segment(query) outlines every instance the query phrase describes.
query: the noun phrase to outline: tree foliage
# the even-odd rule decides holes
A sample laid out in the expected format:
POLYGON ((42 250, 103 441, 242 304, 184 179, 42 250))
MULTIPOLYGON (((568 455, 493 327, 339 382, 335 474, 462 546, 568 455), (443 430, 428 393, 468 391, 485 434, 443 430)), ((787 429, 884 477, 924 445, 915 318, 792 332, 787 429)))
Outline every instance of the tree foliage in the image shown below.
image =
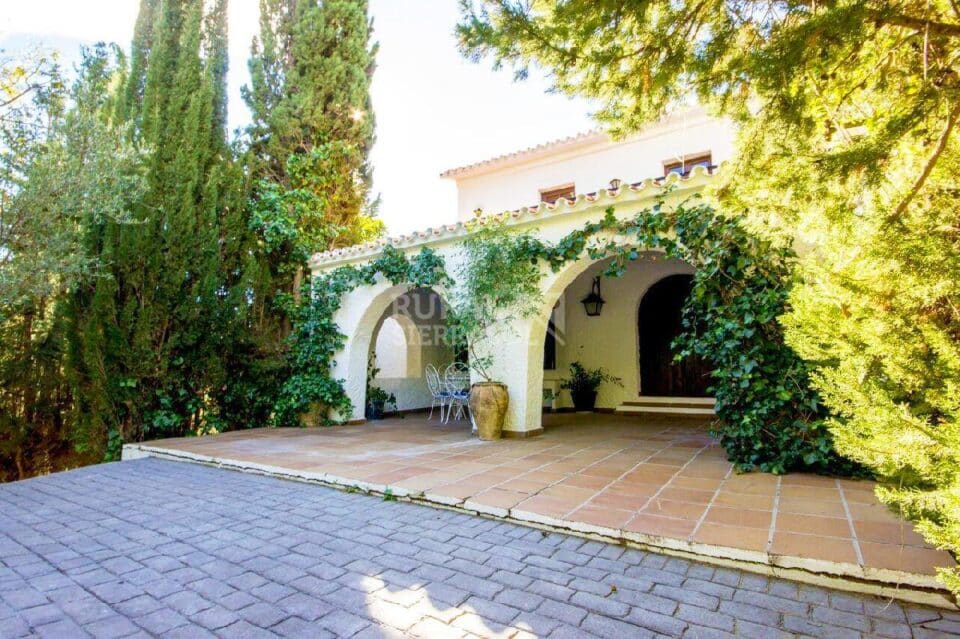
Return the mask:
POLYGON ((259 180, 256 197, 262 198, 265 211, 275 210, 277 194, 282 198, 296 238, 283 257, 301 268, 305 261, 302 255, 375 237, 382 231, 382 225, 371 222, 368 198, 371 181, 369 154, 373 144, 375 123, 370 103, 369 89, 377 46, 370 44, 371 25, 365 0, 260 0, 260 34, 253 44, 250 62, 251 83, 243 92, 254 119, 249 131, 254 173, 259 180))
POLYGON ((90 227, 85 252, 105 264, 106 276, 76 288, 70 299, 70 371, 76 397, 76 435, 80 446, 101 451, 108 443, 188 433, 211 427, 210 416, 217 416, 216 391, 226 379, 220 356, 226 346, 223 328, 233 321, 225 301, 231 297, 219 267, 225 198, 224 165, 228 162, 225 125, 226 1, 206 3, 195 0, 158 0, 145 5, 156 19, 140 33, 133 49, 145 57, 142 75, 129 74, 125 95, 139 95, 142 80, 142 103, 126 105, 133 128, 131 139, 146 152, 144 167, 146 191, 133 210, 131 224, 119 225, 109 220, 90 227))
POLYGON ((7 63, 1 72, 5 106, 0 109, 0 479, 44 472, 82 460, 71 453, 72 433, 64 414, 70 411, 72 392, 64 376, 66 328, 60 302, 72 288, 104 278, 104 263, 84 250, 86 229, 106 223, 127 224, 132 204, 144 192, 138 153, 109 127, 101 115, 110 98, 109 89, 123 63, 122 56, 104 46, 84 51, 77 80, 67 88, 53 57, 36 51, 16 62, 7 63))
POLYGON ((265 425, 283 408, 284 384, 310 366, 285 338, 293 318, 304 310, 295 304, 309 255, 321 249, 368 239, 382 232, 382 224, 368 215, 369 161, 374 122, 369 110, 369 83, 374 54, 365 0, 264 2, 263 46, 251 59, 253 126, 231 145, 226 133, 227 0, 141 0, 129 59, 115 47, 99 46, 86 54, 70 89, 54 57, 44 53, 0 59, 0 348, 0 480, 117 456, 124 441, 265 425))
MULTIPOLYGON (((799 284, 794 287, 783 320, 788 342, 814 366, 812 381, 834 414, 829 423, 839 451, 877 471, 883 483, 879 496, 916 521, 928 539, 957 555, 960 550, 960 436, 958 425, 960 298, 956 277, 960 260, 957 242, 960 93, 960 8, 946 0, 919 1, 857 0, 833 3, 716 0, 672 3, 570 0, 555 3, 464 0, 459 32, 464 53, 515 66, 520 76, 533 63, 546 68, 560 91, 599 99, 599 115, 615 132, 631 131, 692 96, 740 123, 738 151, 718 196, 730 212, 749 211, 748 220, 782 244, 800 239, 799 284)), ((960 592, 960 572, 944 571, 941 578, 955 592, 960 592)))

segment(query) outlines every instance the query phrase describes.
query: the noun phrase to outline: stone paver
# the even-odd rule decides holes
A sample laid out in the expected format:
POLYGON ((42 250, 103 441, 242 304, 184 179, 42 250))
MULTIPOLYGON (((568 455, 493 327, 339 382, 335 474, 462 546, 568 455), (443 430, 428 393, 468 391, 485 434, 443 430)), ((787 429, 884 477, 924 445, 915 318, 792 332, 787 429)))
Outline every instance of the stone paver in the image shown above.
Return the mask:
POLYGON ((960 614, 809 586, 463 514, 265 477, 152 458, 92 467, 0 486, 0 637, 329 637, 650 637, 807 636, 830 637, 948 637, 960 630, 960 614))

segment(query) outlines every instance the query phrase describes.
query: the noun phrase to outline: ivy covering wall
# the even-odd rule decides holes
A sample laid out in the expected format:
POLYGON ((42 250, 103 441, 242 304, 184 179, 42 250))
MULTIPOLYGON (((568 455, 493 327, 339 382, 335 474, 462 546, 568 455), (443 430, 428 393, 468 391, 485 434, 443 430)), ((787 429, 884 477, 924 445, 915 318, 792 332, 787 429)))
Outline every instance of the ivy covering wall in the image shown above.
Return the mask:
POLYGON ((332 423, 331 414, 349 415, 353 407, 342 380, 331 377, 335 358, 345 345, 346 337, 332 318, 341 307, 343 296, 363 285, 374 285, 380 278, 394 285, 409 284, 412 289, 450 283, 443 258, 430 248, 424 248, 411 259, 395 248, 388 245, 379 257, 364 266, 344 266, 314 278, 304 289, 303 302, 292 308, 293 330, 288 339, 293 373, 283 384, 273 413, 273 423, 278 426, 317 425, 332 423))

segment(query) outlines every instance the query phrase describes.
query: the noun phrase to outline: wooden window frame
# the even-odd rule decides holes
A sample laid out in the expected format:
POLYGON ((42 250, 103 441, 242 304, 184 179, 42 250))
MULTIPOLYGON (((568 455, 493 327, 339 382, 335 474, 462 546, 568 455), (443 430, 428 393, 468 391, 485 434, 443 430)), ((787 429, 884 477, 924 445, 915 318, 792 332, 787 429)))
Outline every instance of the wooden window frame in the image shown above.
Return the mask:
POLYGON ((554 204, 561 197, 572 201, 576 196, 575 182, 539 190, 540 202, 544 202, 550 204, 554 204))
POLYGON ((701 165, 705 162, 708 167, 713 166, 712 155, 711 151, 682 155, 680 160, 663 161, 663 174, 665 178, 673 172, 677 172, 682 176, 688 175, 693 167, 701 165))

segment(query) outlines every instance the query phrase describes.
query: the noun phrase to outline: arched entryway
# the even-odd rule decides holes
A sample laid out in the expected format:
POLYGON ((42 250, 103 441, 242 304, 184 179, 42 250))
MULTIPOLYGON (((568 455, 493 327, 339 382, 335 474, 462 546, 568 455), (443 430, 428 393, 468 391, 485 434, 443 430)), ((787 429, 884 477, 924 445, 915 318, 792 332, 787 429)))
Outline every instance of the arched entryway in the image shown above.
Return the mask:
POLYGON ((396 409, 402 411, 430 408, 432 397, 425 378, 425 367, 430 365, 443 372, 457 357, 454 348, 446 341, 446 322, 447 306, 442 296, 431 288, 413 288, 396 297, 383 312, 373 331, 369 360, 376 375, 367 383, 396 396, 396 409))
POLYGON ((663 278, 651 286, 641 300, 638 312, 639 355, 640 365, 640 394, 646 396, 691 397, 706 397, 710 378, 710 369, 699 357, 691 356, 677 362, 672 344, 682 331, 682 309, 692 287, 692 276, 688 274, 678 274, 663 278))

